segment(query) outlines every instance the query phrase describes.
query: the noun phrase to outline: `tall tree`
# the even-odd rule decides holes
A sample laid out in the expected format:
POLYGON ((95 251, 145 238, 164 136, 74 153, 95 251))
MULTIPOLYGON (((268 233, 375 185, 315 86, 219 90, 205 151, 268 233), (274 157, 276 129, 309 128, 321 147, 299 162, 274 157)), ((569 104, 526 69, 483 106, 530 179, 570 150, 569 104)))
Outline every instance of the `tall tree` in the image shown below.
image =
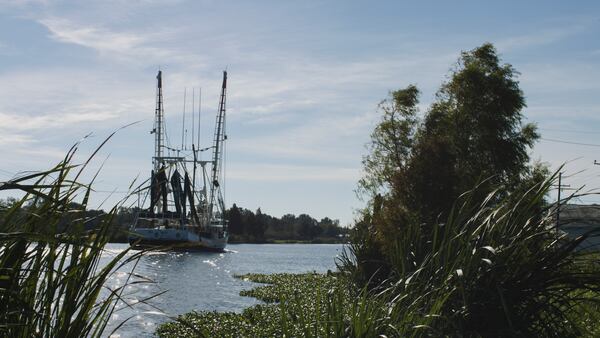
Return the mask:
POLYGON ((383 118, 373 132, 368 147, 369 153, 363 158, 364 176, 359 182, 359 191, 366 193, 370 203, 360 223, 362 228, 368 226, 371 231, 361 231, 358 240, 375 245, 370 255, 383 256, 407 224, 425 224, 432 226, 445 217, 458 196, 478 184, 484 186, 476 191, 481 194, 486 194, 494 187, 501 185, 508 187, 508 193, 544 177, 544 170, 531 166, 528 151, 539 137, 533 124, 523 124, 522 110, 525 106, 525 100, 517 79, 517 73, 510 64, 502 64, 493 45, 487 43, 470 51, 462 53, 456 66, 451 72, 448 81, 441 86, 435 101, 426 112, 422 120, 417 119, 418 89, 412 85, 392 93, 378 106, 383 118), (367 241, 364 236, 374 237, 367 241))
POLYGON ((244 233, 244 231, 242 221, 242 217, 239 209, 235 203, 234 203, 230 209, 228 210, 229 230, 232 234, 240 235, 244 233))
POLYGON ((413 140, 417 125, 417 107, 419 91, 413 84, 403 89, 391 92, 388 97, 378 105, 378 109, 382 115, 382 120, 375 128, 371 135, 371 142, 367 145, 369 153, 363 159, 363 168, 365 175, 359 180, 359 191, 371 195, 383 192, 388 192, 393 177, 405 167, 410 157, 413 144, 413 140))

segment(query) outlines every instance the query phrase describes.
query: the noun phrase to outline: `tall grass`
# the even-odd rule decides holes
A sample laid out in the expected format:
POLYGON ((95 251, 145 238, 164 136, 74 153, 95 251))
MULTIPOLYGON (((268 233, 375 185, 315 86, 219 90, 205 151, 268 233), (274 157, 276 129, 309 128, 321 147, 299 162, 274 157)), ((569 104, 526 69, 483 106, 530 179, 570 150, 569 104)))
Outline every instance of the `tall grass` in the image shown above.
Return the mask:
POLYGON ((98 227, 86 231, 86 224, 91 221, 85 214, 92 189, 90 184, 78 183, 85 168, 97 151, 82 165, 72 165, 77 147, 73 147, 62 161, 50 170, 29 174, 0 184, 0 190, 24 192, 24 196, 8 209, 0 211, 0 303, 0 337, 97 337, 108 335, 104 331, 117 302, 122 298, 124 289, 130 281, 115 289, 107 289, 103 286, 112 273, 129 263, 135 265, 142 252, 130 254, 128 250, 122 251, 101 267, 100 260, 112 230, 111 223, 116 211, 117 205, 100 218, 98 227))
MULTIPOLYGON (((521 336, 574 337, 585 333, 585 326, 573 319, 573 312, 588 308, 585 304, 597 304, 600 287, 600 268, 593 254, 575 250, 585 237, 598 235, 592 232, 572 241, 555 230, 553 223, 554 216, 551 207, 539 207, 557 177, 553 176, 519 195, 505 196, 501 188, 480 199, 477 188, 461 196, 455 204, 447 220, 438 224, 409 224, 401 228, 403 233, 392 243, 387 243, 390 247, 379 266, 387 270, 388 279, 369 293, 377 295, 378 302, 387 309, 386 322, 404 336, 521 336)), ((373 265, 371 253, 378 241, 357 241, 350 246, 350 252, 342 257, 339 268, 361 281, 369 278, 363 272, 371 270, 364 265, 373 265)))

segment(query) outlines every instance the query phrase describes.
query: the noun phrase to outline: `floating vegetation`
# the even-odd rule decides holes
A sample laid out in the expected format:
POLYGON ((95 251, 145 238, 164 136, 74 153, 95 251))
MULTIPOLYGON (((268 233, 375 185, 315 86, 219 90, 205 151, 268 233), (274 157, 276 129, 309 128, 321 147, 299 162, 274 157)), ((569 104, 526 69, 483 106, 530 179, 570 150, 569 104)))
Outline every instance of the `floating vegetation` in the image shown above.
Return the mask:
MULTIPOLYGON (((269 284, 242 291, 240 295, 255 297, 267 303, 246 308, 241 314, 229 312, 193 312, 178 317, 176 321, 164 324, 158 328, 157 333, 160 337, 196 337, 200 336, 237 337, 281 337, 304 336, 335 337, 344 335, 352 317, 350 313, 353 307, 347 305, 351 303, 349 281, 339 274, 325 274, 308 273, 304 274, 249 274, 236 277, 241 279, 269 284)), ((354 297, 354 302, 362 300, 354 297)))

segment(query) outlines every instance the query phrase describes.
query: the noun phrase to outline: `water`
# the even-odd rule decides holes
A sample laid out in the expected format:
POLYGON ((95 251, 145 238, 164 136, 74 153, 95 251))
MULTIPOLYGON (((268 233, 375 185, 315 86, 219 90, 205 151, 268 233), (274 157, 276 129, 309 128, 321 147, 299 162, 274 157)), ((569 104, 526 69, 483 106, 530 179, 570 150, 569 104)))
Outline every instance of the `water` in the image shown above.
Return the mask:
MULTIPOLYGON (((123 320, 130 318, 116 333, 115 337, 152 337, 157 325, 171 319, 168 318, 192 311, 239 311, 260 302, 253 298, 239 296, 240 290, 253 288, 257 284, 237 279, 232 276, 247 273, 278 273, 283 272, 296 273, 316 271, 323 272, 335 269, 335 257, 341 254, 343 246, 338 244, 229 244, 226 253, 183 252, 171 252, 151 253, 141 259, 135 271, 139 275, 152 280, 154 283, 141 283, 128 286, 124 291, 129 304, 139 302, 131 308, 121 303, 111 319, 107 333, 111 332, 123 320), (165 293, 144 303, 139 301, 164 291, 165 293)), ((128 278, 131 267, 127 267, 120 270, 109 279, 107 286, 114 288, 123 285, 128 278)), ((109 244, 105 260, 127 248, 127 244, 109 244)), ((143 280, 140 276, 132 280, 143 280)))

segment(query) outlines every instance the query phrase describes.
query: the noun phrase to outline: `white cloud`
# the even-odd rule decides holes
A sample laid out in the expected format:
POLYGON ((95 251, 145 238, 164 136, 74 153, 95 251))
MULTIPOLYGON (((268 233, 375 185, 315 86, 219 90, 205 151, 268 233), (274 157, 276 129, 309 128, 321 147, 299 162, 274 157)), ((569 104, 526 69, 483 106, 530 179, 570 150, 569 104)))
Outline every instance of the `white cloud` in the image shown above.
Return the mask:
POLYGON ((178 34, 177 30, 164 29, 156 31, 141 30, 137 31, 118 31, 109 29, 99 24, 81 24, 69 19, 57 17, 47 17, 37 21, 47 28, 50 33, 50 37, 58 42, 77 45, 94 50, 103 58, 121 62, 126 62, 134 64, 142 64, 168 62, 173 63, 178 62, 199 63, 203 58, 198 55, 188 53, 184 50, 164 47, 159 44, 172 39, 178 34))
POLYGON ((501 39, 495 43, 496 46, 500 51, 505 52, 517 49, 538 47, 542 45, 551 44, 585 31, 586 26, 582 24, 570 25, 555 24, 560 27, 547 28, 537 31, 521 35, 501 39))
MULTIPOLYGON (((2 123, 0 130, 5 129, 9 130, 30 131, 42 129, 58 128, 69 128, 80 123, 95 122, 99 122, 109 120, 119 116, 118 114, 106 111, 102 108, 93 112, 85 113, 69 113, 47 114, 32 116, 26 116, 15 114, 0 113, 0 120, 2 123)), ((91 107, 87 109, 94 109, 98 107, 91 107)), ((80 107, 84 110, 87 110, 86 107, 80 107)))
POLYGON ((0 4, 1 6, 20 7, 31 5, 47 5, 51 2, 48 0, 0 0, 0 4))
POLYGON ((0 147, 9 147, 14 145, 18 145, 29 144, 36 142, 31 135, 20 134, 20 133, 9 132, 3 129, 0 135, 0 147))
POLYGON ((227 178, 232 180, 255 181, 326 181, 330 182, 335 181, 343 181, 356 182, 359 176, 359 169, 355 168, 320 166, 290 165, 245 163, 237 163, 233 162, 227 172, 227 178))
POLYGON ((103 53, 119 52, 126 53, 141 47, 146 42, 145 38, 139 35, 130 33, 116 33, 108 30, 92 27, 84 27, 78 26, 71 22, 65 19, 51 18, 39 20, 39 22, 48 28, 51 33, 53 38, 61 42, 76 44, 95 49, 103 53))
POLYGON ((520 78, 523 89, 529 94, 533 92, 540 93, 546 93, 550 92, 559 93, 575 92, 583 90, 600 90, 600 83, 597 78, 600 78, 600 69, 594 64, 583 61, 565 61, 558 63, 551 63, 547 62, 539 63, 528 63, 521 66, 519 70, 522 74, 520 78))

